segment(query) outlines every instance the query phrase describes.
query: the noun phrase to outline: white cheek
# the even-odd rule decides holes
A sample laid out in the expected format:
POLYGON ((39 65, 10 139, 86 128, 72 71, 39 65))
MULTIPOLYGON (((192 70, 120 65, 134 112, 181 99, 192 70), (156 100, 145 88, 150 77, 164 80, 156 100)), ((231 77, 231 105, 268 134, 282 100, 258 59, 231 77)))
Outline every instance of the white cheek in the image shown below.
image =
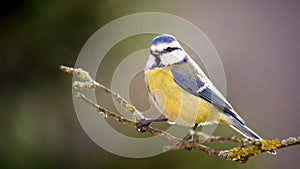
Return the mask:
POLYGON ((174 51, 171 53, 167 53, 162 55, 161 57, 161 61, 163 65, 170 65, 178 63, 182 61, 186 55, 186 53, 181 51, 174 51))

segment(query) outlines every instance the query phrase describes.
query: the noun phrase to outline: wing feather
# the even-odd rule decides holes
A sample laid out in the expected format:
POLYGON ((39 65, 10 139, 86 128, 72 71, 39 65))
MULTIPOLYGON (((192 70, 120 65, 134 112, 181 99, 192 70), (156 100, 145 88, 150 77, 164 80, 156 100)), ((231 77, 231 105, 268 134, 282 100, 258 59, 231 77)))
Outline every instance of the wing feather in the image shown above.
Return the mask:
POLYGON ((178 70, 174 69, 171 70, 175 82, 183 89, 188 92, 194 95, 202 98, 211 103, 225 112, 225 113, 234 117, 242 123, 245 123, 242 119, 233 109, 227 102, 227 101, 222 98, 224 97, 221 97, 208 86, 206 85, 208 84, 203 82, 199 79, 195 79, 198 77, 196 76, 192 77, 187 75, 186 73, 183 73, 178 70))

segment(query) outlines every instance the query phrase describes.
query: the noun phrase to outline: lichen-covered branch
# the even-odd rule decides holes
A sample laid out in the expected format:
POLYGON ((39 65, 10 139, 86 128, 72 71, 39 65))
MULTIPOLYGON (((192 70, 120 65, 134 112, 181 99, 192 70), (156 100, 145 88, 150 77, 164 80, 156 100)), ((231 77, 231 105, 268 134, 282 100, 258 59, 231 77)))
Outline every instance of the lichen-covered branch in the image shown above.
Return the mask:
POLYGON ((123 98, 117 93, 116 93, 103 85, 97 82, 92 79, 88 72, 80 68, 74 68, 63 66, 58 67, 63 71, 67 73, 75 75, 75 76, 81 80, 82 81, 74 81, 73 86, 76 89, 98 89, 103 91, 110 95, 121 105, 129 111, 133 113, 133 118, 138 121, 138 120, 146 118, 142 115, 142 113, 137 110, 134 106, 130 104, 123 98))
MULTIPOLYGON (((226 159, 243 163, 247 162, 251 157, 264 152, 269 152, 278 149, 299 144, 300 144, 300 137, 292 137, 279 141, 278 139, 270 140, 254 140, 247 138, 238 138, 234 136, 230 137, 211 136, 201 132, 190 131, 189 135, 192 135, 194 139, 190 141, 187 141, 176 137, 164 131, 147 126, 143 126, 141 131, 147 132, 151 134, 162 138, 173 143, 173 145, 164 149, 167 151, 171 151, 185 149, 189 150, 194 149, 203 151, 211 155, 215 155, 226 159), (228 150, 217 150, 207 146, 203 145, 204 142, 235 142, 241 144, 239 147, 235 147, 228 150)), ((74 96, 95 108, 95 110, 102 114, 103 116, 107 117, 111 117, 124 124, 132 125, 132 126, 136 127, 139 121, 145 119, 141 112, 138 111, 134 106, 130 104, 123 98, 118 94, 106 87, 92 79, 88 72, 80 68, 74 68, 63 66, 58 67, 63 71, 67 73, 75 75, 79 80, 73 82, 73 87, 76 89, 98 89, 105 92, 110 95, 121 105, 127 110, 131 112, 134 120, 127 119, 120 115, 105 109, 96 103, 92 101, 83 94, 78 91, 74 96)))

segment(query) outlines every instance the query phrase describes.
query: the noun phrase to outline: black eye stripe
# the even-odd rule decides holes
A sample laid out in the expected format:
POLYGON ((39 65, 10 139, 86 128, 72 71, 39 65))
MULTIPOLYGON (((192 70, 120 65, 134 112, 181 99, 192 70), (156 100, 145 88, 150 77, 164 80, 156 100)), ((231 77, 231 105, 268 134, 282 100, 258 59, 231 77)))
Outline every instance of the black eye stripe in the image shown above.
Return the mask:
POLYGON ((167 53, 171 52, 175 50, 183 50, 181 48, 177 47, 168 47, 161 52, 162 53, 167 53))
POLYGON ((173 51, 172 50, 172 48, 171 47, 167 47, 165 50, 169 52, 173 51))

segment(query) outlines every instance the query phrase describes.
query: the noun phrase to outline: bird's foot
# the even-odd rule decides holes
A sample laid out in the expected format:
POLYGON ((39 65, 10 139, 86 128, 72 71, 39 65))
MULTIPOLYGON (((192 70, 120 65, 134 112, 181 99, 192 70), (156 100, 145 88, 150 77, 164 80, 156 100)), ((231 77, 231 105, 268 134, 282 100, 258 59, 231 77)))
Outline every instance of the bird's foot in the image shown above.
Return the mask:
MULTIPOLYGON (((194 134, 188 133, 187 138, 186 136, 185 142, 193 141, 194 138, 193 135, 194 134)), ((198 123, 194 123, 196 124, 192 127, 192 131, 195 132, 198 126, 198 123)), ((190 151, 193 149, 191 148, 186 148, 186 150, 190 151)))

